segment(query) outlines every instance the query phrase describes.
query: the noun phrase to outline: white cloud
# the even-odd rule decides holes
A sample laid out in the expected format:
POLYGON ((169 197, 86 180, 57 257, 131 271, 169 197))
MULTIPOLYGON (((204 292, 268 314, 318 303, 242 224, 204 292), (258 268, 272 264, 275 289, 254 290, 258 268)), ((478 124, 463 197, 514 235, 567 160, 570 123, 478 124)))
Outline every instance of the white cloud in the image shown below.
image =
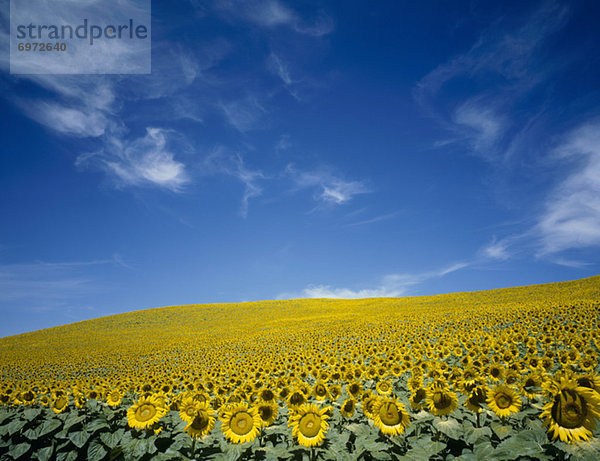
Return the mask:
POLYGON ((308 188, 315 189, 314 199, 326 205, 340 205, 351 201, 355 195, 370 193, 369 189, 360 181, 348 181, 334 175, 325 170, 307 171, 298 171, 290 165, 286 170, 287 174, 291 176, 297 189, 301 189, 308 188))
POLYGON ((283 27, 283 26, 291 28, 301 34, 319 37, 327 34, 333 31, 335 24, 331 17, 323 11, 319 11, 316 18, 312 21, 303 19, 296 11, 289 7, 279 0, 218 0, 215 4, 216 9, 230 17, 236 18, 266 28, 283 27))
POLYGON ((56 103, 42 102, 33 102, 29 104, 22 101, 21 104, 26 114, 31 118, 44 125, 61 133, 81 137, 97 137, 104 134, 109 122, 101 111, 95 111, 85 112, 56 103))
MULTIPOLYGON (((567 8, 551 1, 546 3, 525 20, 521 26, 510 30, 503 28, 503 21, 496 22, 482 33, 469 50, 437 67, 418 82, 413 92, 415 98, 422 108, 445 129, 452 133, 451 143, 463 140, 470 148, 471 153, 478 155, 491 162, 505 161, 516 150, 514 143, 507 147, 504 142, 511 142, 502 136, 511 130, 516 132, 514 139, 520 139, 520 133, 531 128, 530 122, 540 114, 515 113, 514 108, 541 82, 548 78, 552 69, 539 62, 540 55, 537 51, 549 37, 566 23, 567 8), (468 90, 458 103, 455 94, 445 92, 446 83, 457 81, 468 90), (481 90, 482 86, 488 89, 490 77, 502 82, 494 86, 493 93, 481 90)), ((450 143, 437 141, 436 147, 450 143)))
POLYGON ((300 297, 317 298, 352 299, 361 298, 384 297, 397 297, 406 295, 410 288, 433 278, 438 278, 470 266, 470 263, 460 262, 443 268, 418 274, 391 274, 384 276, 378 286, 370 288, 361 288, 357 289, 333 287, 329 285, 311 285, 302 290, 301 295, 287 294, 281 294, 276 297, 279 299, 300 297))
POLYGON ((222 147, 213 150, 205 159, 203 163, 204 174, 224 174, 233 177, 242 182, 244 186, 244 191, 240 213, 244 218, 248 216, 249 200, 262 194, 262 189, 259 184, 259 181, 265 178, 264 174, 258 170, 252 170, 246 166, 243 157, 239 154, 233 154, 228 152, 222 147))
POLYGON ((228 122, 236 129, 242 133, 262 127, 264 123, 263 118, 266 111, 256 98, 251 96, 249 96, 244 99, 236 101, 232 101, 227 103, 221 103, 221 108, 226 117, 228 122))
POLYGON ((479 152, 494 146, 503 130, 503 124, 500 117, 496 114, 492 108, 474 100, 469 100, 459 106, 454 113, 454 119, 455 123, 465 128, 464 134, 471 144, 473 149, 479 152))
POLYGON ((289 67, 287 63, 274 53, 271 53, 267 61, 267 65, 270 71, 279 76, 279 78, 283 81, 285 85, 289 85, 293 83, 290 73, 289 67))
POLYGON ((168 150, 167 145, 168 136, 170 132, 162 129, 148 127, 145 136, 131 141, 126 141, 114 136, 108 138, 105 149, 101 152, 79 156, 75 164, 79 166, 87 166, 94 165, 103 169, 112 175, 119 186, 127 186, 152 185, 178 192, 190 181, 184 164, 176 160, 173 153, 168 150))
POLYGON ((600 121, 596 120, 577 129, 570 134, 565 143, 555 151, 564 159, 572 160, 577 165, 549 196, 544 210, 535 229, 541 240, 541 247, 538 256, 551 255, 565 250, 590 247, 600 245, 600 121))
POLYGON ((508 259, 510 256, 508 249, 509 245, 507 240, 500 240, 498 241, 494 239, 491 243, 487 245, 480 250, 480 253, 485 257, 493 259, 504 260, 508 259))

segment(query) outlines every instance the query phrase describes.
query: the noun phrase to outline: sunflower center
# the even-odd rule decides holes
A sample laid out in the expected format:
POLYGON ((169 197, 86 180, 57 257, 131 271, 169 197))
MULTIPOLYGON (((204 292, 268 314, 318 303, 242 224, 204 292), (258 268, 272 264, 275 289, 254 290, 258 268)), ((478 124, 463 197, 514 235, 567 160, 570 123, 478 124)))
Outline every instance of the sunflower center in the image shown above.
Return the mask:
POLYGON ((323 396, 326 394, 326 390, 324 386, 322 385, 317 385, 317 386, 315 389, 315 393, 319 396, 323 396))
POLYGON ((248 413, 244 412, 240 412, 233 416, 230 423, 230 427, 233 432, 238 435, 244 435, 248 433, 252 430, 253 426, 253 420, 252 416, 248 413))
POLYGON ((196 410, 195 406, 191 405, 190 405, 185 409, 185 413, 189 416, 193 416, 195 414, 196 410))
POLYGON ((294 392, 290 398, 290 403, 293 405, 299 405, 303 403, 304 401, 304 395, 299 392, 294 392))
POLYGON ((415 403, 419 403, 420 402, 425 398, 427 394, 425 390, 426 389, 421 388, 416 392, 413 400, 415 403))
POLYGON ((505 409, 511 406, 512 403, 512 399, 508 395, 501 393, 495 397, 496 405, 501 409, 505 409))
POLYGON ((349 412, 353 410, 353 406, 352 402, 347 402, 344 406, 344 410, 345 412, 349 412))
POLYGON ((381 407, 379 411, 379 416, 381 420, 385 425, 390 426, 394 426, 400 423, 402 418, 397 406, 393 403, 389 402, 385 402, 381 407))
POLYGON ((309 437, 315 437, 319 433, 321 424, 321 417, 313 413, 307 413, 300 419, 298 427, 300 431, 304 436, 309 437))
POLYGON ((147 404, 143 405, 142 405, 137 409, 136 414, 136 418, 138 421, 143 422, 147 421, 151 419, 155 416, 156 412, 156 408, 153 405, 147 404))
POLYGON ((208 427, 209 423, 209 419, 208 415, 206 411, 200 411, 196 417, 194 419, 192 423, 192 427, 194 430, 201 431, 205 430, 208 427))
POLYGON ((273 411, 270 406, 261 406, 258 410, 262 420, 266 421, 270 419, 273 415, 273 411))
POLYGON ((433 396, 433 402, 436 408, 441 409, 447 408, 447 407, 451 405, 452 401, 452 399, 446 393, 442 392, 435 392, 433 396))
POLYGON ((67 399, 63 396, 57 398, 54 404, 54 407, 59 409, 63 407, 67 404, 67 399))
POLYGON ((587 413, 586 403, 577 393, 571 390, 564 390, 560 395, 556 397, 554 405, 552 409, 552 414, 557 424, 568 429, 572 429, 580 427, 584 424, 587 413))

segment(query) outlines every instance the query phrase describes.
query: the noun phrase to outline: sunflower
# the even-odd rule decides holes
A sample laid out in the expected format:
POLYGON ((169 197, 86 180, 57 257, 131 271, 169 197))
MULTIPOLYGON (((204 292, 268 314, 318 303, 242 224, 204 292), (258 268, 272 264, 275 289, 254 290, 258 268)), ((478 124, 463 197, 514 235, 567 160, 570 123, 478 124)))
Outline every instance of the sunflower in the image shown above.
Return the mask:
POLYGON ((504 376, 505 371, 503 366, 497 363, 492 363, 494 364, 489 365, 487 369, 487 377, 493 381, 497 381, 501 380, 504 376))
POLYGON ((331 399, 335 401, 339 398, 342 393, 342 388, 339 384, 335 384, 331 386, 330 385, 329 391, 331 399))
POLYGON ((234 403, 224 413, 222 417, 222 430, 225 437, 233 443, 242 443, 254 440, 258 434, 262 424, 261 419, 255 407, 250 408, 244 403, 234 403))
POLYGON ((189 396, 185 397, 178 403, 179 415, 182 420, 188 423, 192 423, 197 415, 198 409, 200 408, 201 402, 193 399, 193 397, 189 396))
POLYGON ((275 402, 270 402, 260 401, 256 408, 260 417, 261 421, 261 427, 265 427, 270 426, 274 422, 277 417, 279 408, 275 402))
POLYGON ((303 404, 297 409, 295 413, 290 419, 290 423, 292 426, 292 435, 297 438, 299 444, 306 447, 312 447, 320 445, 324 441, 327 430, 329 426, 327 422, 328 417, 326 409, 320 409, 316 404, 303 404))
POLYGON ((307 399, 305 394, 301 391, 297 389, 294 389, 289 395, 287 399, 288 406, 292 409, 296 408, 307 402, 307 399))
POLYGON ((261 388, 258 392, 258 397, 259 401, 264 402, 270 403, 274 402, 276 398, 276 394, 269 388, 264 387, 266 388, 261 388))
POLYGON ((523 383, 521 387, 522 392, 530 399, 534 399, 538 397, 541 391, 541 388, 543 381, 542 377, 539 373, 533 372, 526 375, 523 379, 523 383))
POLYGON ((472 389, 466 400, 465 405, 471 412, 479 413, 483 410, 483 406, 486 402, 487 392, 488 388, 484 385, 482 385, 472 389))
POLYGON ((51 402, 50 398, 48 395, 44 394, 39 397, 39 403, 42 405, 46 406, 50 404, 51 402))
POLYGON ((192 437, 202 437, 209 434, 213 429, 216 421, 214 413, 207 402, 196 402, 196 413, 192 421, 187 424, 184 430, 192 437))
POLYGON ((373 420, 375 416, 374 411, 375 407, 379 400, 377 396, 373 395, 363 400, 362 404, 362 408, 363 414, 368 418, 373 420))
POLYGON ((356 405, 356 400, 352 398, 348 398, 350 399, 345 400, 341 407, 340 411, 343 416, 347 418, 351 418, 353 415, 355 411, 356 405))
POLYGON ((387 395, 391 394, 392 390, 392 385, 386 380, 382 380, 384 381, 379 381, 376 386, 376 391, 381 395, 387 396, 387 395))
POLYGON ((437 416, 448 415, 457 408, 458 402, 458 398, 456 394, 448 389, 447 387, 439 384, 436 384, 427 390, 427 399, 425 403, 431 413, 437 416))
POLYGON ((380 430, 384 434, 392 436, 402 434, 409 425, 410 423, 410 418, 404 406, 394 398, 386 397, 378 400, 373 410, 374 416, 374 423, 380 430))
POLYGON ((123 393, 118 389, 114 389, 107 393, 106 400, 107 404, 112 407, 115 407, 119 405, 123 397, 123 393))
POLYGON ((62 394, 54 399, 51 405, 51 407, 54 413, 58 414, 65 410, 67 408, 68 404, 68 398, 66 394, 62 394))
POLYGON ((521 404, 521 399, 514 389, 505 385, 498 385, 488 391, 487 396, 487 403, 494 413, 501 417, 505 417, 520 410, 521 404))
POLYGON ((557 391, 552 400, 546 404, 540 417, 545 419, 544 425, 549 427, 548 431, 552 436, 553 440, 557 438, 564 442, 570 443, 581 440, 588 440, 593 436, 592 432, 595 428, 596 419, 600 416, 600 396, 591 389, 579 386, 576 380, 563 378, 556 385, 557 391))
POLYGON ((410 406, 414 409, 420 409, 423 407, 424 401, 427 397, 427 392, 425 388, 421 387, 414 391, 409 399, 410 406))
POLYGON ((127 414, 128 425, 133 428, 140 429, 148 428, 159 421, 167 412, 166 408, 162 405, 160 400, 155 395, 145 397, 141 397, 133 406, 128 409, 127 414))
POLYGON ((359 381, 355 381, 347 385, 348 394, 349 393, 353 398, 357 398, 359 394, 360 394, 362 390, 362 386, 360 382, 359 381))
POLYGON ((315 384, 312 391, 313 396, 318 400, 324 400, 329 397, 329 391, 327 387, 323 381, 319 380, 315 383, 315 384))

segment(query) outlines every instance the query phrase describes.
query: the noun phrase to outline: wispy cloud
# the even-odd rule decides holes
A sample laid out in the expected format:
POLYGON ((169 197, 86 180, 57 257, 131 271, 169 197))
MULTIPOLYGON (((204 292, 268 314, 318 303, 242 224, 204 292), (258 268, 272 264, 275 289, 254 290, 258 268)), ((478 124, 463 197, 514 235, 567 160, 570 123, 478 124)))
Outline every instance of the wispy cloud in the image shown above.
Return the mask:
POLYGON ((109 137, 104 150, 94 153, 81 155, 77 158, 76 165, 82 167, 96 166, 109 173, 119 187, 145 185, 153 185, 179 192, 190 180, 185 166, 182 162, 175 160, 174 155, 166 146, 170 131, 157 128, 147 128, 145 136, 131 141, 125 141, 117 137, 109 137))
POLYGON ((299 295, 289 294, 284 294, 278 295, 278 299, 298 297, 319 298, 350 299, 361 298, 384 297, 397 297, 406 295, 411 288, 433 278, 439 278, 470 266, 470 263, 463 262, 459 262, 436 270, 415 274, 400 273, 398 274, 390 274, 383 277, 377 286, 369 288, 345 288, 333 287, 329 285, 311 285, 302 290, 299 295))
POLYGON ((86 272, 90 266, 111 265, 123 266, 124 262, 119 255, 112 258, 103 260, 60 262, 38 262, 14 264, 0 264, 0 303, 12 303, 18 301, 26 301, 38 309, 51 309, 61 306, 66 302, 87 294, 101 290, 97 279, 86 272))
POLYGON ((470 147, 470 152, 493 162, 504 161, 509 153, 514 153, 514 143, 503 135, 510 130, 516 139, 524 127, 528 127, 529 120, 537 115, 527 113, 516 115, 514 109, 526 95, 549 75, 548 66, 540 62, 538 48, 567 22, 568 9, 553 1, 548 1, 526 19, 520 27, 508 28, 499 20, 482 33, 478 39, 468 51, 439 66, 420 80, 414 89, 414 97, 421 107, 445 129, 452 132, 452 140, 436 141, 435 146, 446 145, 452 142, 463 142, 470 147), (461 101, 445 92, 447 84, 456 80, 464 87, 473 89, 461 92, 461 101), (493 93, 488 92, 490 77, 499 82, 495 84, 493 93))
POLYGON ((509 243, 507 239, 501 240, 497 240, 495 237, 492 242, 488 244, 481 248, 480 253, 483 257, 492 259, 501 260, 505 260, 510 258, 509 243))
POLYGON ((243 133, 252 130, 264 127, 265 122, 264 117, 267 111, 255 96, 247 96, 245 99, 221 103, 220 106, 227 120, 234 128, 243 133))
POLYGON ((286 172, 292 179, 296 189, 303 189, 307 188, 315 190, 314 199, 324 205, 339 205, 347 203, 353 199, 356 195, 369 193, 370 191, 363 182, 359 181, 346 180, 333 174, 326 170, 302 171, 296 170, 292 165, 288 165, 286 172))
POLYGON ((254 170, 247 167, 241 154, 228 152, 223 146, 215 149, 204 159, 203 166, 204 174, 224 174, 235 178, 241 182, 244 186, 244 191, 241 204, 240 213, 244 218, 248 216, 249 201, 253 198, 260 196, 262 193, 262 187, 258 184, 261 180, 265 179, 265 175, 259 170, 254 170))
POLYGON ((265 28, 284 27, 288 27, 302 34, 318 37, 328 34, 333 31, 335 25, 333 19, 323 11, 320 11, 315 19, 311 20, 302 18, 300 14, 279 0, 219 0, 214 3, 216 10, 229 17, 245 21, 265 28))
POLYGON ((538 255, 543 256, 552 255, 566 250, 590 247, 600 245, 600 120, 596 120, 580 127, 568 135, 566 142, 557 148, 556 152, 562 159, 572 161, 575 165, 573 169, 548 197, 544 210, 535 229, 539 234, 541 245, 538 255))
POLYGON ((64 134, 80 137, 97 137, 104 134, 109 121, 101 111, 96 110, 87 113, 77 109, 66 107, 62 104, 46 102, 35 102, 27 104, 22 101, 24 112, 31 118, 45 126, 64 134))
POLYGON ((401 213, 397 212, 393 212, 385 214, 376 216, 371 218, 353 222, 347 225, 350 227, 367 225, 392 219, 396 217, 401 213))

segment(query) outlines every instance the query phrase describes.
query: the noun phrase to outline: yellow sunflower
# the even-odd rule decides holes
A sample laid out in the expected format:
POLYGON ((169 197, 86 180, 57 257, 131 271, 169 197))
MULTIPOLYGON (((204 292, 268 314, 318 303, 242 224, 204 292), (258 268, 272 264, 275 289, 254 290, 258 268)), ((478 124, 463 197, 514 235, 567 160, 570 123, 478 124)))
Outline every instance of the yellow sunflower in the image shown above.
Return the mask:
POLYGON ((195 401, 193 397, 189 396, 188 397, 184 397, 180 403, 178 403, 179 415, 182 420, 188 423, 192 423, 195 418, 196 418, 198 410, 202 402, 196 400, 195 401))
POLYGON ((261 420, 261 427, 266 427, 270 425, 274 422, 277 417, 279 408, 275 402, 271 402, 259 401, 256 407, 261 420))
POLYGON ((465 405, 471 412, 479 413, 483 410, 483 406, 486 402, 488 388, 484 385, 482 385, 472 389, 466 400, 465 405))
POLYGON ((62 394, 54 399, 51 405, 51 407, 54 413, 58 414, 65 410, 67 408, 68 404, 68 397, 66 394, 62 394))
POLYGON ((405 407, 394 398, 386 397, 378 400, 373 410, 374 416, 374 423, 380 430, 383 434, 392 435, 392 436, 402 434, 409 425, 410 423, 410 419, 405 407))
POLYGON ((581 440, 589 440, 596 425, 596 420, 600 415, 600 396, 591 389, 579 386, 576 380, 562 378, 556 387, 557 391, 552 400, 546 404, 540 417, 545 419, 544 425, 549 427, 548 431, 552 436, 553 440, 557 438, 564 442, 570 443, 581 440))
POLYGON ((108 392, 106 397, 106 401, 109 406, 115 407, 119 405, 123 397, 123 393, 118 389, 114 389, 109 392, 108 392))
POLYGON ((381 395, 387 396, 387 395, 391 394, 393 388, 389 381, 385 380, 381 381, 379 381, 376 386, 376 391, 381 395))
POLYGON ((288 406, 290 409, 294 409, 298 407, 307 402, 307 400, 306 396, 302 391, 298 389, 294 389, 289 395, 287 399, 288 406))
POLYGON ((353 415, 355 411, 356 405, 356 400, 352 398, 348 398, 350 399, 345 400, 341 407, 340 411, 343 416, 347 418, 351 418, 353 415))
POLYGON ((242 443, 254 440, 258 434, 261 426, 261 419, 255 407, 250 408, 244 403, 234 403, 229 406, 222 416, 222 430, 225 437, 233 443, 242 443))
POLYGON ((162 405, 160 400, 154 395, 143 397, 141 397, 133 406, 128 409, 127 414, 128 425, 133 428, 140 429, 148 428, 159 421, 167 412, 166 408, 162 405))
POLYGON ((299 444, 306 447, 312 447, 320 445, 324 440, 329 425, 326 420, 328 419, 327 409, 320 409, 316 404, 303 404, 297 409, 295 413, 290 419, 290 423, 292 427, 292 435, 297 438, 299 444))
POLYGON ((191 437, 199 438, 209 434, 213 429, 216 421, 215 414, 207 402, 196 402, 196 413, 191 422, 186 425, 185 430, 191 437))
POLYGON ((498 385, 488 391, 487 396, 487 403, 495 414, 501 417, 505 417, 520 410, 521 404, 521 398, 514 389, 505 385, 498 385))
POLYGON ((358 397, 362 390, 362 386, 360 382, 359 381, 355 381, 349 384, 348 383, 347 389, 348 393, 354 398, 358 397))
POLYGON ((409 401, 411 408, 415 409, 421 409, 427 397, 427 390, 421 387, 415 390, 414 390, 410 398, 409 397, 409 401))
POLYGON ((324 400, 328 398, 329 396, 329 391, 327 387, 323 381, 319 380, 315 383, 315 384, 312 391, 313 396, 318 400, 324 400))
POLYGON ((425 403, 431 413, 437 416, 448 415, 458 407, 458 399, 457 394, 451 391, 447 387, 437 384, 427 390, 427 398, 425 403))

